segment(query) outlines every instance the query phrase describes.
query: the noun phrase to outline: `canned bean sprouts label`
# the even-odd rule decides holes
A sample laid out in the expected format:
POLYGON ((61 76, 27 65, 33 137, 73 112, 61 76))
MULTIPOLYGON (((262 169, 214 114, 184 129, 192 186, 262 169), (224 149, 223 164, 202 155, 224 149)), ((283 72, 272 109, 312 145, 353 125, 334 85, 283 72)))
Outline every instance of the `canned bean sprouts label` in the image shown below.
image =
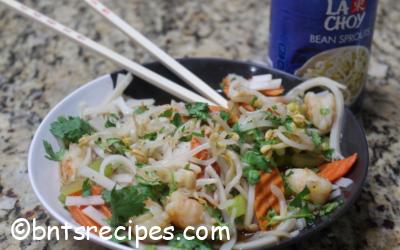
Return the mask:
POLYGON ((346 85, 347 89, 343 91, 346 103, 350 105, 354 103, 362 91, 367 75, 368 64, 377 4, 377 0, 272 0, 271 7, 271 18, 270 37, 269 58, 273 67, 306 78, 310 78, 318 76, 326 76, 346 85))

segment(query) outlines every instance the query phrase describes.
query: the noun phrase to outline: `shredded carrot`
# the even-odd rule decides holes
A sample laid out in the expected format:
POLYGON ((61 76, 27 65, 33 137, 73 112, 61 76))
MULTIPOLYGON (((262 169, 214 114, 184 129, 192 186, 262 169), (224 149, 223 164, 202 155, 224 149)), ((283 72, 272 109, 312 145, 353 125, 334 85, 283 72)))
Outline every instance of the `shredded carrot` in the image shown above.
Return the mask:
POLYGON ((262 173, 259 181, 256 185, 255 190, 255 199, 254 203, 255 215, 259 226, 262 230, 266 230, 269 222, 264 219, 268 212, 272 207, 277 212, 279 212, 279 203, 277 197, 272 193, 270 188, 271 184, 274 184, 284 192, 284 186, 283 181, 278 170, 274 169, 269 173, 262 173))
POLYGON ((243 107, 245 109, 250 112, 256 111, 255 110, 255 108, 249 104, 245 103, 241 103, 241 104, 243 107))
POLYGON ((78 191, 70 194, 67 195, 70 196, 81 196, 82 195, 82 191, 78 191))
POLYGON ((353 166, 357 159, 357 153, 354 153, 354 154, 344 159, 327 163, 324 164, 319 167, 320 171, 318 175, 327 179, 331 182, 333 182, 346 175, 351 168, 353 166))
MULTIPOLYGON (((195 155, 195 157, 201 160, 207 160, 208 158, 208 151, 206 150, 202 150, 204 151, 201 151, 195 155)), ((199 146, 200 144, 201 146, 201 143, 199 139, 197 137, 193 136, 191 140, 191 149, 193 149, 199 146)))
POLYGON ((81 209, 79 207, 75 206, 68 206, 68 209, 75 221, 81 225, 85 227, 93 227, 97 228, 95 230, 91 230, 92 233, 98 234, 100 226, 100 225, 95 222, 83 213, 81 209))
POLYGON ((208 105, 209 111, 213 112, 217 112, 222 110, 226 110, 220 106, 212 105, 208 105))
POLYGON ((228 96, 229 88, 229 82, 228 77, 225 77, 222 82, 223 84, 223 92, 224 92, 226 96, 228 96))
POLYGON ((284 91, 284 88, 280 87, 280 88, 268 90, 260 90, 261 93, 267 96, 277 96, 281 95, 284 91))
POLYGON ((100 186, 96 185, 92 185, 91 187, 91 191, 92 195, 101 195, 103 190, 104 189, 100 186))
POLYGON ((98 205, 100 206, 96 206, 103 214, 107 219, 110 219, 112 217, 112 213, 110 209, 105 205, 98 205))

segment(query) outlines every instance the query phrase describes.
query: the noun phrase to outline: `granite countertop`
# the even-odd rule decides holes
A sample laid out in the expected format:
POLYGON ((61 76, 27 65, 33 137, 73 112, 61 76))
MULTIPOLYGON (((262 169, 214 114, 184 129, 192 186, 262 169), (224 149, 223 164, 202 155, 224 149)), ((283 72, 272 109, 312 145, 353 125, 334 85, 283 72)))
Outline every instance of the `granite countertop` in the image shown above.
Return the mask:
MULTIPOLYGON (((27 151, 34 132, 40 122, 50 109, 66 95, 89 80, 113 71, 118 67, 39 26, 0 5, 0 249, 100 249, 94 243, 83 241, 51 241, 14 240, 10 233, 10 225, 17 217, 36 218, 43 224, 57 224, 40 205, 29 183, 27 168, 27 151)), ((400 51, 400 5, 397 0, 380 0, 372 52, 372 63, 364 110, 361 114, 369 145, 370 165, 368 176, 359 199, 349 212, 331 226, 304 242, 293 247, 295 249, 400 249, 400 182, 398 176, 400 172, 400 51)), ((115 1, 107 0, 106 3, 142 32, 175 57, 192 56, 208 56, 261 61, 266 54, 269 19, 269 0, 218 0, 194 1, 175 0, 167 1, 123 0, 115 1)), ((53 1, 49 0, 30 0, 25 3, 129 57, 141 62, 148 62, 154 60, 141 49, 129 42, 127 38, 87 8, 82 1, 74 0, 53 1)))

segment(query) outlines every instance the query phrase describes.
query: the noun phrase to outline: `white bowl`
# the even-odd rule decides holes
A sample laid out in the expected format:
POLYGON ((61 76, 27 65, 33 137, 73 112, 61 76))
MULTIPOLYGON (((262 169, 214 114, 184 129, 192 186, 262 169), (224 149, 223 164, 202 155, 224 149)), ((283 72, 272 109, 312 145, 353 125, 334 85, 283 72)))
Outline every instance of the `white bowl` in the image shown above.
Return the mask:
MULTIPOLYGON (((58 199, 60 187, 59 168, 58 163, 49 160, 45 158, 45 151, 43 145, 43 140, 47 140, 53 145, 57 145, 57 141, 49 131, 51 123, 57 119, 61 115, 66 116, 71 115, 76 117, 79 113, 79 104, 84 102, 90 106, 94 106, 101 103, 113 89, 113 84, 110 75, 104 75, 84 85, 70 94, 64 99, 48 113, 37 130, 30 146, 28 160, 28 169, 30 182, 36 195, 46 210, 63 225, 69 224, 75 229, 80 226, 74 220, 58 199)), ((90 233, 90 240, 109 248, 114 249, 133 249, 127 246, 110 241, 102 239, 96 235, 90 233)))

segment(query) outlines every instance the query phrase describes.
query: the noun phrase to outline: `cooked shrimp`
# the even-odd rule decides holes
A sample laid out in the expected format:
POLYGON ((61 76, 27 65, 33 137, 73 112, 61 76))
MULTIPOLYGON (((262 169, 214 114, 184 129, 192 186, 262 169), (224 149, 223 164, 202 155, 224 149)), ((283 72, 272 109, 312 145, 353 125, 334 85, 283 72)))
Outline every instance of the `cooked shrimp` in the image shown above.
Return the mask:
POLYGON ((160 180, 165 183, 170 183, 175 182, 178 188, 181 188, 194 189, 196 185, 196 178, 197 174, 195 171, 184 169, 178 169, 177 171, 173 171, 169 169, 165 168, 158 168, 157 170, 156 168, 156 173, 160 180))
POLYGON ((285 174, 288 176, 287 179, 289 187, 296 193, 299 193, 307 186, 310 192, 310 199, 313 203, 323 205, 328 199, 332 189, 332 185, 329 181, 324 178, 317 176, 313 171, 309 169, 304 169, 296 168, 294 169, 288 169, 285 174))
MULTIPOLYGON (((145 201, 145 205, 148 210, 147 212, 139 216, 132 217, 131 216, 129 225, 131 226, 138 225, 146 227, 147 231, 150 231, 151 228, 157 226, 163 229, 170 225, 170 219, 168 215, 158 203, 149 199, 145 201)), ((140 231, 136 233, 142 233, 144 232, 140 231)))
POLYGON ((172 224, 180 228, 184 228, 188 226, 198 226, 206 223, 206 216, 207 214, 204 207, 196 200, 189 198, 186 194, 181 191, 175 191, 171 196, 169 201, 166 207, 166 211, 169 215, 171 219, 172 224))
POLYGON ((330 92, 324 91, 324 92, 316 94, 312 92, 308 92, 305 96, 304 101, 306 109, 307 118, 310 119, 314 126, 319 129, 320 133, 323 134, 329 133, 330 130, 334 121, 335 115, 335 101, 334 97, 330 92))
POLYGON ((70 182, 74 180, 74 175, 75 177, 76 170, 72 163, 72 160, 68 157, 69 158, 64 158, 61 162, 61 169, 60 167, 61 173, 61 179, 64 184, 70 182))
POLYGON ((179 169, 174 175, 177 186, 179 188, 183 187, 189 189, 194 189, 196 186, 196 178, 197 174, 194 172, 190 170, 183 169, 179 169))

